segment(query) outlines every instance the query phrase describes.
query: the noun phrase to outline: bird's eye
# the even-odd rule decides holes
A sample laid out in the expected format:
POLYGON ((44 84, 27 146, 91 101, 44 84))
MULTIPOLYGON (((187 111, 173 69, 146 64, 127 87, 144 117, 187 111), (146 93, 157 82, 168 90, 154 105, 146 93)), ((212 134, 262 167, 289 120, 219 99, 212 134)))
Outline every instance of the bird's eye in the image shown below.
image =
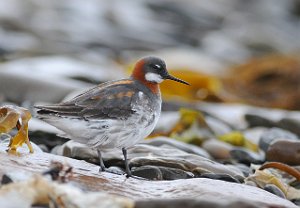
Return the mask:
POLYGON ((157 64, 153 65, 154 70, 155 69, 159 69, 158 70, 162 69, 162 66, 158 64, 157 64))

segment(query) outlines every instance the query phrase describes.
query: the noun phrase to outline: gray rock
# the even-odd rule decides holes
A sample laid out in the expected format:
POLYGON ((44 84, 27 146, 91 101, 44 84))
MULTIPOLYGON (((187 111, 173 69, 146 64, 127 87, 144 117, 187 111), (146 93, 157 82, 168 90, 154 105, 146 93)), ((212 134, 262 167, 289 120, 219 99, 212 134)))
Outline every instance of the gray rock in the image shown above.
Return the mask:
POLYGON ((298 115, 294 115, 298 117, 296 118, 283 118, 278 121, 278 125, 279 127, 287 130, 299 136, 298 137, 299 139, 300 135, 300 122, 299 117, 298 115))
POLYGON ((273 193, 273 194, 285 199, 286 197, 284 193, 283 193, 281 189, 279 189, 276 185, 272 184, 267 184, 264 188, 264 190, 269 191, 267 192, 273 193))
POLYGON ((255 164, 260 164, 264 162, 264 157, 261 152, 261 154, 253 152, 244 148, 234 148, 234 149, 230 151, 230 156, 231 154, 232 158, 241 163, 249 165, 252 163, 255 164))
POLYGON ((208 152, 214 159, 223 160, 227 160, 231 158, 230 151, 234 148, 231 144, 215 139, 208 139, 210 140, 206 140, 202 145, 202 148, 208 152))
POLYGON ((288 140, 277 140, 272 143, 269 147, 266 153, 266 159, 269 161, 273 161, 280 162, 291 165, 300 165, 300 141, 288 140))
POLYGON ((270 143, 271 145, 274 141, 281 140, 291 140, 296 141, 298 140, 298 136, 288 131, 278 128, 271 128, 263 133, 260 138, 259 142, 259 146, 262 150, 266 152, 268 150, 270 143))
POLYGON ((148 165, 140 167, 135 167, 132 169, 132 173, 133 175, 152 180, 168 180, 185 179, 192 178, 195 176, 190 172, 184 171, 180 169, 174 168, 165 167, 161 166, 155 166, 148 165))
MULTIPOLYGON (((90 192, 103 192, 126 197, 138 201, 145 200, 153 202, 153 199, 160 200, 179 200, 186 199, 190 201, 195 200, 205 200, 225 206, 237 201, 250 202, 253 204, 259 203, 263 207, 282 207, 297 208, 294 204, 287 200, 281 198, 261 189, 241 184, 203 178, 193 178, 186 180, 156 181, 138 180, 134 178, 126 178, 126 176, 107 173, 99 173, 99 167, 81 160, 77 160, 41 152, 42 153, 31 154, 27 153, 20 157, 9 155, 5 152, 6 146, 0 145, 0 174, 16 172, 18 175, 31 174, 37 174, 49 170, 49 165, 50 161, 55 161, 67 164, 72 167, 74 175, 70 179, 64 186, 73 184, 83 190, 90 192)), ((29 190, 25 192, 15 188, 11 189, 10 196, 14 196, 19 201, 24 198, 24 194, 32 194, 31 189, 34 194, 38 194, 35 189, 26 184, 22 190, 29 190)), ((1 195, 0 204, 4 207, 3 203, 11 205, 14 201, 6 201, 7 195, 1 195)), ((39 190, 45 190, 43 185, 39 190)), ((55 187, 57 187, 58 183, 54 183, 55 187)), ((83 193, 78 193, 79 197, 83 193)), ((73 199, 71 194, 69 199, 73 199)), ((243 207, 240 203, 238 207, 243 207)), ((44 195, 47 197, 48 192, 44 195)), ((22 207, 21 204, 17 207, 22 207)), ((53 185, 46 185, 51 187, 53 185)), ((33 198, 25 197, 27 199, 33 198)), ((99 200, 95 202, 99 203, 99 200)))
POLYGON ((276 122, 265 117, 260 115, 247 113, 246 115, 245 113, 245 119, 248 123, 250 128, 251 127, 271 127, 276 126, 276 122))
MULTIPOLYGON (((237 175, 243 177, 243 173, 237 168, 224 165, 213 161, 204 157, 194 154, 190 154, 170 146, 166 147, 157 147, 145 144, 139 144, 127 150, 128 154, 129 163, 130 167, 139 167, 151 165, 152 166, 160 166, 170 168, 176 168, 181 170, 198 174, 210 172, 215 173, 223 173, 228 174, 234 177, 237 175)), ((82 144, 77 143, 71 140, 69 141, 61 147, 63 155, 74 158, 81 159, 91 162, 95 164, 99 164, 98 159, 97 152, 91 149, 82 144)), ((123 156, 121 150, 114 150, 112 151, 103 151, 102 155, 105 163, 108 166, 119 166, 123 167, 124 163, 123 160, 123 156)))

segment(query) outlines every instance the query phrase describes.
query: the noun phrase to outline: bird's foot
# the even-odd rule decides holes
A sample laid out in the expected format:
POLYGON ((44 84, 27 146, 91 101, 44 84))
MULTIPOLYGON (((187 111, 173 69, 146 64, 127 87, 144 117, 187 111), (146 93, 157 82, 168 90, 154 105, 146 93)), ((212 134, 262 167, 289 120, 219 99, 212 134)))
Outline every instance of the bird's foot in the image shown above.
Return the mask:
POLYGON ((101 172, 105 172, 106 170, 106 168, 104 167, 100 167, 99 170, 99 174, 101 172))
POLYGON ((151 181, 149 179, 138 176, 137 176, 130 174, 130 175, 126 173, 126 175, 125 173, 126 178, 132 178, 140 180, 142 180, 151 181))

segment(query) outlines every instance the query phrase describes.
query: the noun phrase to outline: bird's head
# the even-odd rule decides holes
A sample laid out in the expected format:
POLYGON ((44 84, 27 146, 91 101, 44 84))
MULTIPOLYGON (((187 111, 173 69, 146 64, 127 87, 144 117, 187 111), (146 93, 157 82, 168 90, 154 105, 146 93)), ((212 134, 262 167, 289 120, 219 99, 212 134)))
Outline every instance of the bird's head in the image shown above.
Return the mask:
POLYGON ((190 84, 169 74, 167 70, 165 62, 159 58, 155 57, 146 57, 142 59, 141 59, 136 63, 132 76, 135 79, 143 82, 147 82, 155 84, 158 84, 168 79, 188 85, 190 84))

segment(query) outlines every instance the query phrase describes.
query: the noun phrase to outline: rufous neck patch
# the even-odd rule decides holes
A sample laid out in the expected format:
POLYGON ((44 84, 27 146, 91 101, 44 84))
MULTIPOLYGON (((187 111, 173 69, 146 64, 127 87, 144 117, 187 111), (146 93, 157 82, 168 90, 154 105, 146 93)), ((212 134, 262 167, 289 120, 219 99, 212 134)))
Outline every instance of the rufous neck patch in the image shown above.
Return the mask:
POLYGON ((145 79, 145 74, 143 69, 145 64, 144 60, 141 60, 136 63, 136 64, 132 74, 132 78, 141 82, 142 83, 151 90, 154 94, 158 94, 160 93, 159 86, 157 83, 150 82, 145 79))

